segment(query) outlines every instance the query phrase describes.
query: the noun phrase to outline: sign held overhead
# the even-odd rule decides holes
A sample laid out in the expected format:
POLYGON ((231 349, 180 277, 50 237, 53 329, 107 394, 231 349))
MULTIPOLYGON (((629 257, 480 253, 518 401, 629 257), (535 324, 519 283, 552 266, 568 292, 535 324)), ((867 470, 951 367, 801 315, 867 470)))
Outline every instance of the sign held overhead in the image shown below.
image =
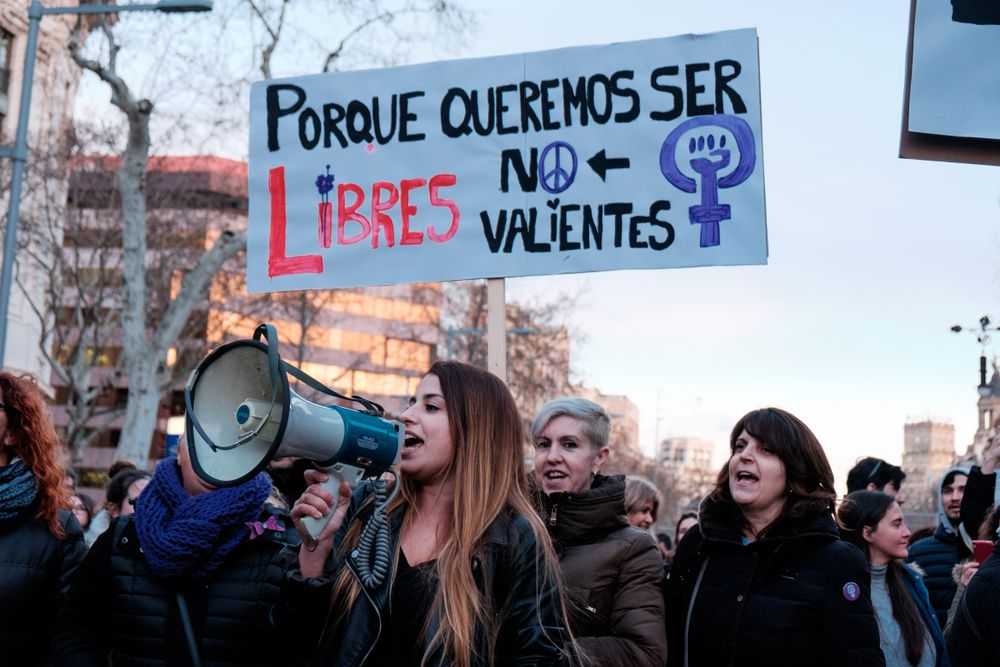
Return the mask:
POLYGON ((754 29, 589 47, 258 82, 251 91, 250 194, 247 275, 248 288, 255 292, 594 271, 767 263, 757 42, 754 29))

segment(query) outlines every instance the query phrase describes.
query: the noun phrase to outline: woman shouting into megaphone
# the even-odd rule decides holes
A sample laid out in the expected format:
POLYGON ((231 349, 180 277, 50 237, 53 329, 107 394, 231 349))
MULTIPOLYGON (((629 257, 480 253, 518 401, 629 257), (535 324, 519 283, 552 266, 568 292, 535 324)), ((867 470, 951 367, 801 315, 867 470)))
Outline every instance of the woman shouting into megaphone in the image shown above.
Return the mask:
POLYGON ((572 646, 563 628, 564 608, 560 591, 558 562, 545 528, 531 504, 523 458, 523 426, 509 389, 495 376, 460 362, 437 362, 422 379, 408 409, 400 417, 407 435, 400 465, 400 488, 387 506, 390 565, 386 578, 376 585, 360 574, 364 525, 374 513, 376 502, 372 484, 361 484, 353 494, 345 482, 336 499, 320 486, 328 478, 317 470, 306 473, 310 485, 292 509, 292 516, 305 541, 298 554, 299 571, 292 573, 286 589, 288 607, 300 617, 314 620, 317 643, 312 664, 341 666, 446 664, 464 667, 495 665, 551 665, 569 657, 562 645, 572 646), (302 525, 304 517, 323 518, 333 510, 331 519, 315 542, 302 525))

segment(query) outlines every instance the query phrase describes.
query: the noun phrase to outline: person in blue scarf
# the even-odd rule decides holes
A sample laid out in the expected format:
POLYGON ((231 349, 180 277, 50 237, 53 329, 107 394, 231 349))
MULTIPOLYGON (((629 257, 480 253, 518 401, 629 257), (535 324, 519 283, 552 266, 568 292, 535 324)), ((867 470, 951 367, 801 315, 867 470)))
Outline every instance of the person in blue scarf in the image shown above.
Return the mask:
POLYGON ((86 551, 82 530, 70 511, 68 491, 62 484, 66 472, 59 463, 59 442, 42 395, 31 381, 0 372, 0 664, 23 667, 47 664, 48 646, 56 609, 86 551))
POLYGON ((186 438, 182 438, 177 457, 160 461, 150 482, 136 502, 135 513, 115 519, 107 531, 98 538, 80 569, 59 619, 54 648, 57 665, 103 666, 246 665, 296 664, 293 635, 275 624, 282 614, 276 610, 289 557, 295 556, 286 550, 287 514, 266 502, 272 489, 271 479, 263 472, 239 485, 215 489, 197 476, 188 455, 186 438))

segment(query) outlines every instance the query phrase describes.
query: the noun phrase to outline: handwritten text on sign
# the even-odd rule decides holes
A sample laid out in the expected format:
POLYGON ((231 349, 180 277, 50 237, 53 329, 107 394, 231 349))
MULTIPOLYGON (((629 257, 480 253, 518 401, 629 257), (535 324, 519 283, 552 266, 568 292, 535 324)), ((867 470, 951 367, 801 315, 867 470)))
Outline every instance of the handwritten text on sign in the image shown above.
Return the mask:
POLYGON ((767 256, 756 33, 752 29, 510 56, 276 80, 256 84, 251 93, 250 220, 248 243, 248 285, 252 292, 607 270, 766 263, 767 256))

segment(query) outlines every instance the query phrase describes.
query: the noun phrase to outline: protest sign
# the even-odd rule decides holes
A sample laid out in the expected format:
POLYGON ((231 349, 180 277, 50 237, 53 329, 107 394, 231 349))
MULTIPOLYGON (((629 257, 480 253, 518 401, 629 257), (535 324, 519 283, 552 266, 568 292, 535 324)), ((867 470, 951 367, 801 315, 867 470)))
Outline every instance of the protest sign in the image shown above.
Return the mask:
POLYGON ((766 263, 767 254, 756 31, 733 31, 375 70, 337 73, 260 82, 251 91, 250 186, 247 285, 255 292, 612 270, 766 263))
POLYGON ((950 3, 933 0, 911 0, 900 150, 900 156, 906 158, 1000 165, 1000 70, 996 65, 1000 57, 1000 4, 993 0, 954 0, 950 3))

